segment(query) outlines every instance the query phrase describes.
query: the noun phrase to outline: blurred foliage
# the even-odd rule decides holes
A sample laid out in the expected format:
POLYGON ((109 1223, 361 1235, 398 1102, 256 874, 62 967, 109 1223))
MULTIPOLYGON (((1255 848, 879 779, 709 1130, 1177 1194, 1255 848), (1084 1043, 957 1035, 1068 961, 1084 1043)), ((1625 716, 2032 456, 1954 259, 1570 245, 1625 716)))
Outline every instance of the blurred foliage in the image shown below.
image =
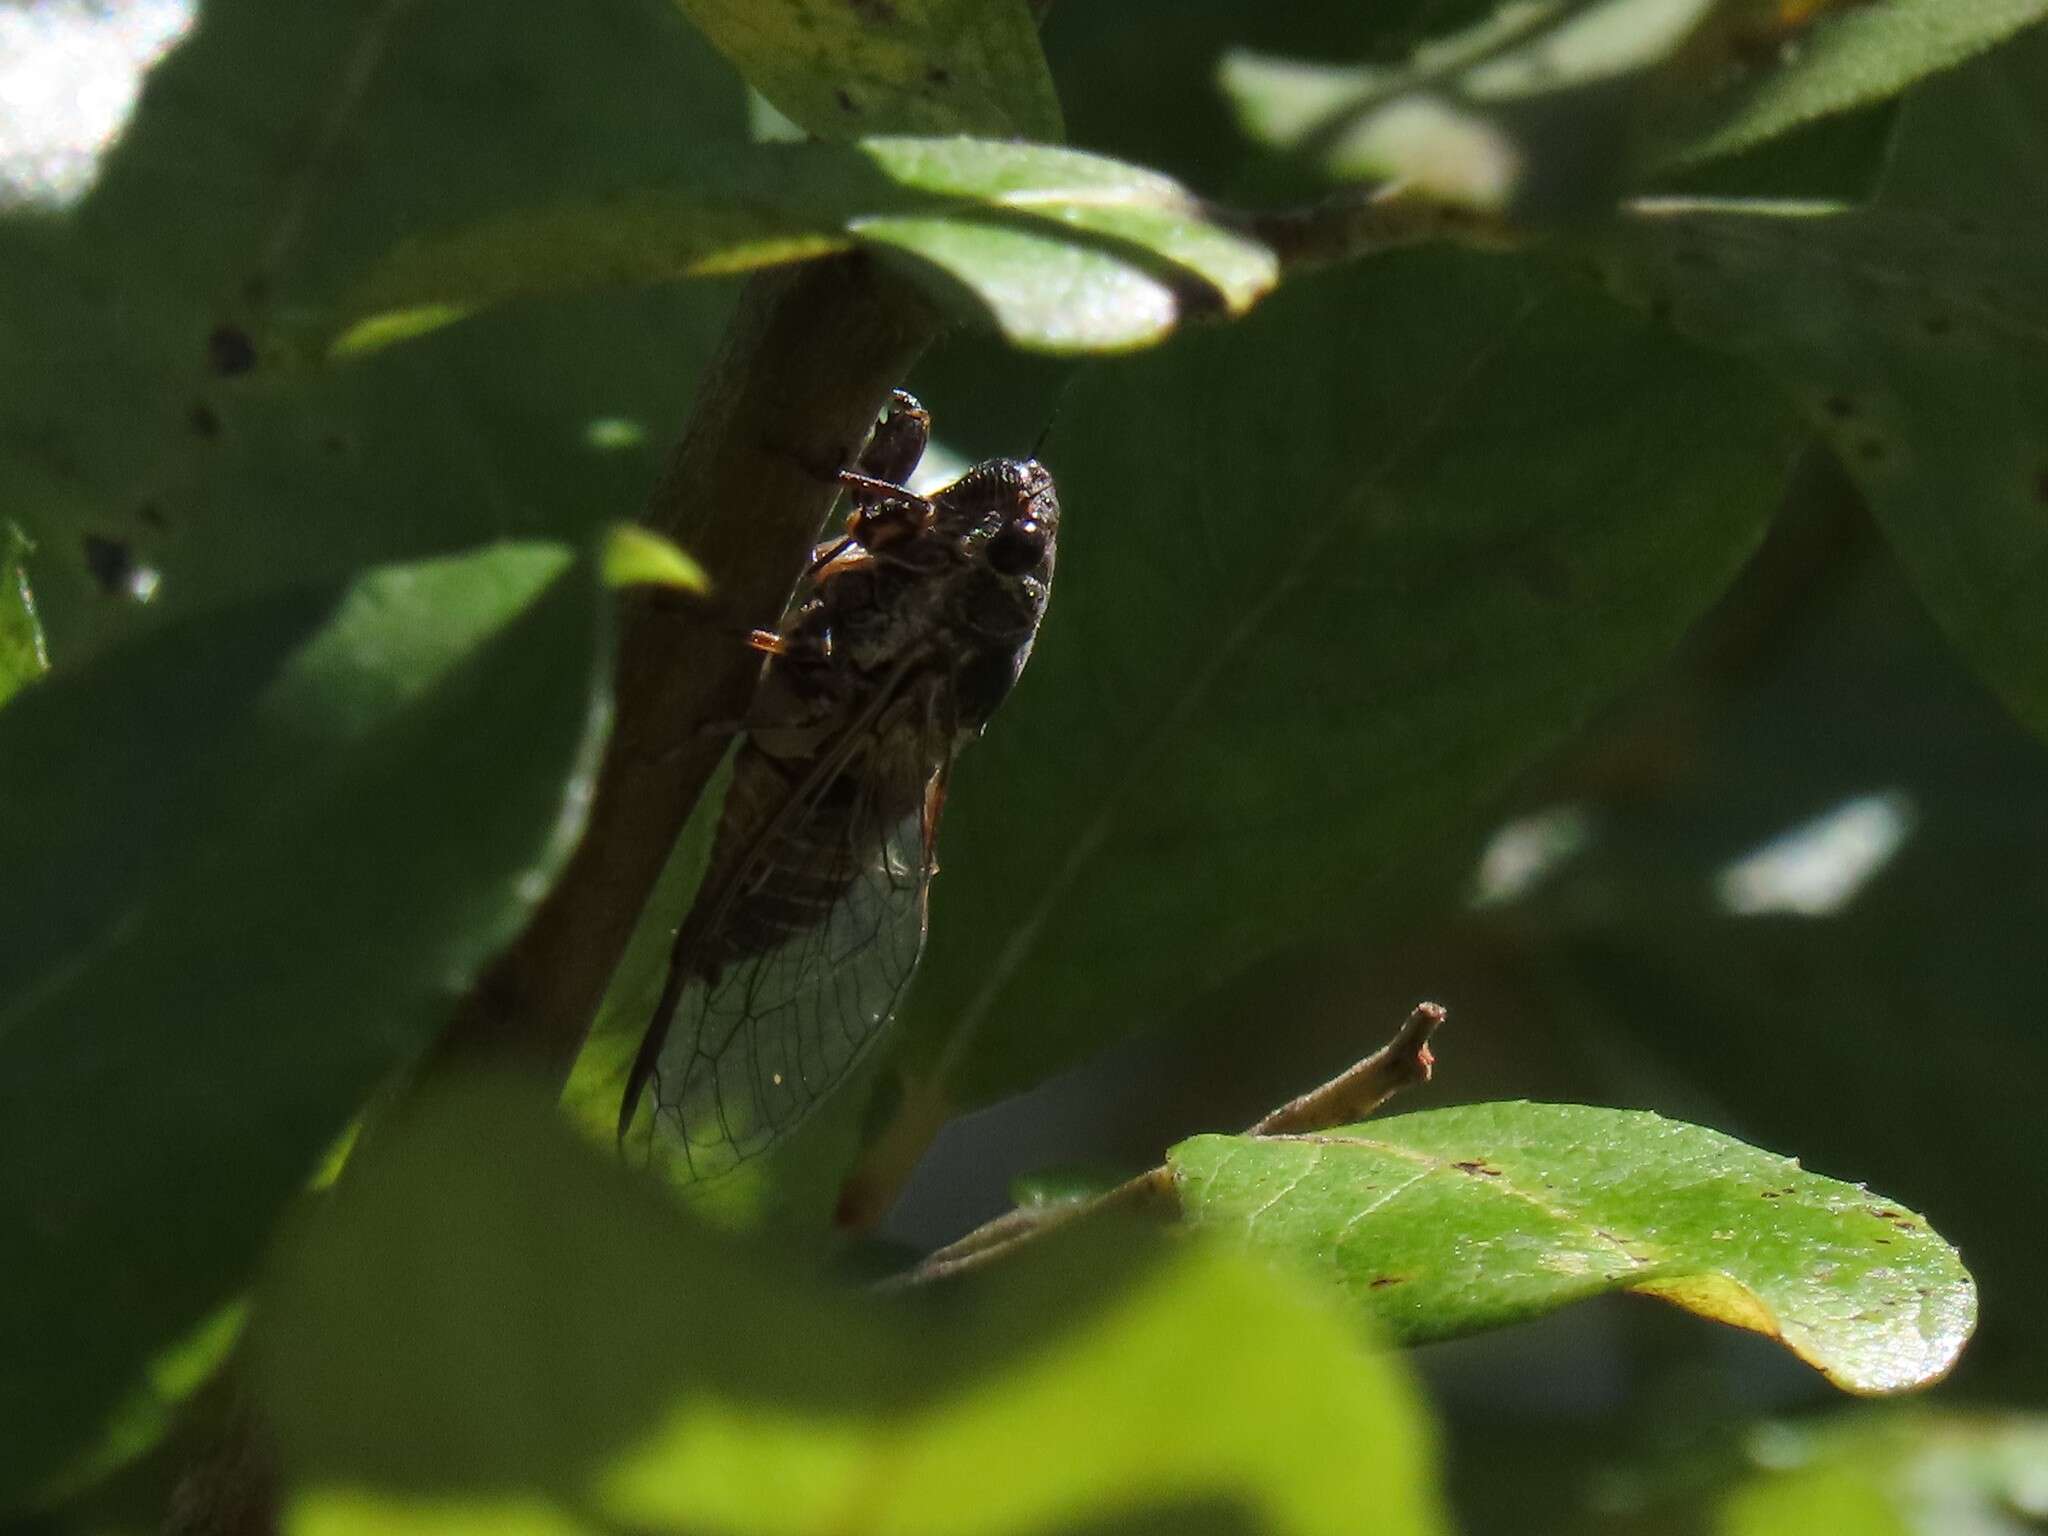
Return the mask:
MULTIPOLYGON (((223 1530, 240 1517, 304 1530, 493 1529, 1898 1532, 2038 1529, 2048 1469, 2038 1409, 2042 967, 2048 791, 2035 732, 2048 729, 2040 586, 2047 61, 2038 0, 1598 0, 1030 5, 1021 0, 603 0, 566 11, 349 0, 308 12, 236 0, 0 9, 0 44, 54 72, 39 94, 0 73, 0 1199, 0 1507, 86 1528, 223 1530), (952 780, 926 972, 891 1037, 807 1131, 687 1213, 520 1088, 413 1078, 456 1002, 550 892, 597 789, 620 601, 716 602, 689 550, 628 534, 687 413, 760 363, 722 272, 854 249, 969 321, 914 378, 953 457, 1041 451, 1066 506, 1052 615, 1018 694, 952 780), (1163 1239, 1085 1216, 973 1280, 892 1296, 847 1283, 908 1256, 836 1238, 849 1188, 889 1191, 938 1136, 890 1231, 921 1251, 990 1216, 1032 1161, 1173 1166, 1185 1225, 1163 1239), (1216 1136, 1346 1063, 1419 994, 1452 1004, 1441 1083, 1485 1103, 1282 1140, 1216 1136), (1469 1333, 1619 1286, 1774 1335, 1851 1390, 1902 1390, 1944 1373, 1974 1322, 1973 1281, 1984 1284, 1985 1334, 1926 1413, 1846 1416, 1740 1336, 1618 1302, 1404 1357, 1383 1344, 1469 1333), (1367 174, 1492 212, 1479 248, 1341 246, 1367 174), (1335 271, 1291 270, 1273 211, 1335 231, 1335 271), (140 88, 126 125, 81 113, 125 67, 140 88)), ((718 816, 714 791, 669 863, 566 1095, 571 1120, 600 1132, 718 816)))
POLYGON ((464 558, 374 570, 345 592, 289 590, 167 627, 39 683, 0 718, 0 839, 10 871, 0 929, 0 982, 11 1002, 0 1038, 0 1208, 38 1260, 18 1267, 0 1310, 0 1411, 12 1425, 0 1471, 17 1480, 66 1453, 146 1353, 183 1335, 240 1287, 277 1211, 383 1078, 434 1037, 450 996, 517 930, 567 849, 578 783, 590 773, 604 644, 595 578, 550 546, 507 546, 464 558))
POLYGON ((871 1304, 706 1240, 650 1185, 569 1139, 543 1104, 469 1093, 419 1111, 380 1140, 319 1222, 283 1250, 253 1351, 260 1395, 275 1416, 289 1476, 303 1489, 298 1528, 331 1533, 443 1529, 450 1511, 547 1530, 657 1529, 682 1524, 771 1532, 954 1531, 1035 1532, 1091 1518, 1140 1521, 1163 1505, 1177 1530, 1350 1532, 1361 1508, 1390 1536, 1441 1531, 1425 1421, 1401 1372, 1307 1294, 1216 1255, 1065 1248, 971 1296, 871 1304), (395 1378, 419 1383, 401 1406, 390 1397, 395 1378))

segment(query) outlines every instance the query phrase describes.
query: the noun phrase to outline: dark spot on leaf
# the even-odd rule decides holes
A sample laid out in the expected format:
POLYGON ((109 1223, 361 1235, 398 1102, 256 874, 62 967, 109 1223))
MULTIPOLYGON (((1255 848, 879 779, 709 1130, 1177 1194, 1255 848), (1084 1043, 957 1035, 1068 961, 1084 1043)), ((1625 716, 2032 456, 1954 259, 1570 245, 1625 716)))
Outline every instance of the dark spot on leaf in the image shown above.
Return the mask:
POLYGON ((1952 318, 1944 314, 1937 313, 1926 316, 1923 321, 1923 328, 1928 335, 1934 337, 1946 336, 1954 330, 1954 323, 1952 318))
POLYGON ((1904 1215, 1900 1210, 1884 1207, 1872 1207, 1870 1213, 1881 1219, 1888 1220, 1895 1220, 1904 1215))
POLYGON ((1855 405, 1853 400, 1845 394, 1836 393, 1828 396, 1823 402, 1823 407, 1828 414, 1838 419, 1850 418, 1855 412, 1855 405))
POLYGON ((242 294, 245 301, 253 306, 259 306, 265 302, 269 296, 270 284, 268 275, 258 272, 245 278, 242 285, 242 294))
POLYGON ((188 424, 195 435, 205 439, 213 439, 219 435, 221 424, 218 416, 204 400, 193 402, 188 412, 188 424))
POLYGON ((1773 1190, 1766 1190, 1761 1192, 1761 1198, 1772 1200, 1782 1198, 1782 1192, 1773 1190))
POLYGON ((1653 320, 1661 324, 1669 324, 1672 320, 1674 312, 1673 302, 1667 295, 1657 295, 1650 299, 1648 306, 1648 313, 1653 320))
POLYGON ((137 510, 137 517, 154 528, 165 528, 169 521, 159 505, 153 501, 146 501, 137 510))
POLYGON ((1705 270, 1712 270, 1717 264, 1713 256, 1702 248, 1690 246, 1682 246, 1673 253, 1673 265, 1705 270))
POLYGON ((1409 1277, 1397 1275, 1383 1275, 1374 1278, 1369 1284, 1369 1289, 1380 1289, 1398 1285, 1406 1282, 1409 1277))
POLYGON ((849 114, 854 114, 858 113, 858 108, 849 94, 843 89, 835 88, 834 97, 837 104, 842 111, 849 114))
POLYGON ((350 447, 349 440, 342 434, 330 431, 321 435, 320 444, 323 451, 333 456, 340 456, 348 452, 350 447))
POLYGON ((1501 1176, 1501 1170, 1490 1166, 1481 1160, 1474 1159, 1454 1163, 1452 1167, 1475 1176, 1496 1177, 1501 1176))
POLYGON ((2048 469, 2043 469, 2037 473, 2034 484, 2034 490, 2036 499, 2044 504, 2048 504, 2048 469))
POLYGON ((894 24, 898 19, 898 14, 892 0, 848 0, 849 8, 865 22, 878 25, 894 24))
POLYGON ((1887 1246, 1891 1245, 1893 1240, 1887 1237, 1878 1237, 1874 1239, 1874 1244, 1887 1246))
POLYGON ((936 87, 943 87, 951 84, 952 78, 949 70, 941 66, 935 65, 927 69, 925 77, 927 82, 936 87))
POLYGON ((83 553, 88 569, 105 594, 124 598, 133 595, 137 572, 137 566, 130 546, 124 541, 87 533, 83 538, 83 553))
POLYGON ((214 328, 207 337, 206 352, 208 365, 215 374, 224 377, 233 377, 250 371, 256 365, 257 357, 255 345, 245 331, 231 324, 222 324, 214 328))
POLYGON ((1976 219, 1965 216, 1955 218, 1952 223, 1952 228, 1959 234, 1969 237, 1973 237, 1982 233, 1982 226, 1976 219))
POLYGON ((1864 463, 1875 464, 1883 461, 1887 453, 1886 445, 1880 440, 1873 437, 1865 437, 1856 444, 1856 454, 1864 463))

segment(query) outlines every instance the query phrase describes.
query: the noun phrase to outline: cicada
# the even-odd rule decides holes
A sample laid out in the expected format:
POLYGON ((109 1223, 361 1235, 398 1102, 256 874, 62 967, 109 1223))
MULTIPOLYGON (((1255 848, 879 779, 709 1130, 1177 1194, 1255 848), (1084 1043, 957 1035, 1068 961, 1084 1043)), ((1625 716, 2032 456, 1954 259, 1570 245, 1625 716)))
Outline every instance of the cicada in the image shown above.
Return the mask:
POLYGON ((929 441, 930 416, 899 391, 846 482, 851 509, 842 535, 819 548, 780 629, 752 636, 766 656, 699 891, 677 932, 665 985, 634 1064, 619 1117, 621 1145, 643 1104, 689 1178, 711 1178, 774 1146, 842 1084, 897 1011, 923 952, 937 833, 954 757, 987 726, 1026 665, 1050 596, 1059 514, 1053 478, 1036 460, 990 459, 928 497, 904 486, 929 441))

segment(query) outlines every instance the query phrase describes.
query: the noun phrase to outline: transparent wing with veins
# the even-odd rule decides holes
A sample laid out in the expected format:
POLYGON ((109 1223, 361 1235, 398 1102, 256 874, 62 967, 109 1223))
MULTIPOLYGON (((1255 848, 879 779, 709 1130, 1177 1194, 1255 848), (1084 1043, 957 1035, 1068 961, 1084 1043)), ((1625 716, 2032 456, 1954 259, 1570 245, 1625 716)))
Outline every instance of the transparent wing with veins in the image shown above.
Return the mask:
POLYGON ((886 808, 862 770, 873 743, 849 742, 841 769, 806 787, 769 824, 694 934, 688 922, 675 962, 686 974, 641 1097, 644 1140, 636 1155, 671 1162, 690 1181, 716 1177, 769 1150, 805 1120, 848 1075, 896 1013, 922 955, 935 832, 947 767, 945 747, 924 730, 931 771, 909 811, 886 808), (786 899, 809 916, 823 891, 833 895, 817 920, 799 923, 781 942, 749 951, 736 913, 786 899))

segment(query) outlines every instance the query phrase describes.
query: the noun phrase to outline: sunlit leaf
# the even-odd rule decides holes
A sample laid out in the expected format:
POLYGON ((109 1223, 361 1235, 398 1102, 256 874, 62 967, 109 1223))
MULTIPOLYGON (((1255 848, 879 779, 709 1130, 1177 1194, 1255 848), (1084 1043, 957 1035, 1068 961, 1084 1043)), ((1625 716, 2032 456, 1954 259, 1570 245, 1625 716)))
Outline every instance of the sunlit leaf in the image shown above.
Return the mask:
POLYGON ((1020 345, 1054 352, 1119 349, 1156 341, 1188 314, 1244 311, 1277 281, 1277 260, 1263 245, 1223 227, 1179 184, 1143 169, 1072 151, 973 139, 871 139, 856 145, 782 144, 755 147, 703 162, 684 184, 535 207, 476 225, 421 235, 399 246, 342 300, 338 352, 361 353, 506 301, 609 287, 668 283, 865 248, 895 259, 936 293, 1020 345))
POLYGON ((649 584, 666 586, 701 594, 709 590, 709 578, 699 563, 674 543, 637 524, 621 524, 607 536, 602 557, 602 573, 607 584, 616 587, 649 584))
POLYGON ((42 675, 48 669, 48 657, 24 560, 31 545, 12 523, 0 523, 0 703, 4 701, 24 684, 42 675))
POLYGON ((1770 1335, 1847 1390, 1881 1394, 1922 1385, 1948 1371, 1976 1322, 1976 1288, 1957 1255, 1922 1219, 1861 1188, 1803 1171, 1796 1162, 1707 1130, 1641 1112, 1511 1102, 1418 1113, 1297 1138, 1195 1137, 1168 1154, 1188 1220, 1320 1273, 1402 1340, 1433 1340, 1523 1320, 1602 1292, 1624 1290, 1658 1296, 1714 1320, 1770 1335))
POLYGON ((695 1528, 753 1532, 1000 1533, 1089 1528, 1356 1533, 1414 1536, 1441 1530, 1427 1435, 1398 1367, 1299 1291, 1222 1255, 1061 1250, 963 1305, 927 1306, 830 1288, 767 1256, 730 1248, 523 1101, 475 1095, 388 1130, 286 1255, 260 1298, 255 1377, 275 1424, 296 1530, 325 1536, 487 1527, 540 1531, 695 1528))
POLYGON ((1425 44, 1403 65, 1337 65, 1233 54, 1225 62, 1222 81, 1247 131, 1264 142, 1305 154, 1337 180, 1400 179, 1446 200, 1536 218, 1587 213, 1660 165, 1726 156, 1823 117, 1884 99, 2005 39, 2048 13, 2048 0, 1960 4, 1940 0, 1544 0, 1505 7, 1478 27, 1425 44))
POLYGON ((1266 142, 1307 154, 1336 180, 1397 179, 1442 200, 1531 217, 1555 217, 1588 211, 1613 198, 1640 167, 1632 134, 1658 70, 1676 55, 1715 9, 1715 0, 1548 0, 1509 7, 1468 32, 1430 42, 1403 66, 1315 66, 1239 53, 1226 60, 1222 80, 1247 130, 1266 142))

